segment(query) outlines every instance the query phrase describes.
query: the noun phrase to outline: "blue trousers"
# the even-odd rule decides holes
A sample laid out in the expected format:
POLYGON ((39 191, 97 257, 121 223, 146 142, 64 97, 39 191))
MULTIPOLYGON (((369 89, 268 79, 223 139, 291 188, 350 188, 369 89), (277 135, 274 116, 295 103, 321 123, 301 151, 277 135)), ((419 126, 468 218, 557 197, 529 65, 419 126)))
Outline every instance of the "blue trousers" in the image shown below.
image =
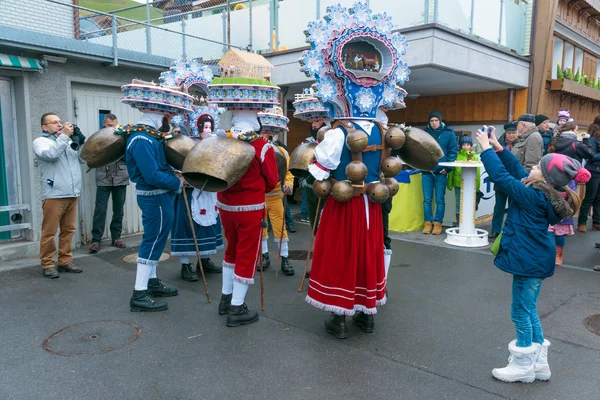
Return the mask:
POLYGON ((172 192, 150 196, 137 195, 137 201, 142 213, 142 221, 144 232, 138 255, 137 263, 152 265, 157 265, 160 257, 165 247, 173 224, 174 216, 174 196, 172 192))
POLYGON ((301 211, 301 218, 304 219, 308 219, 308 215, 307 202, 306 196, 304 194, 304 190, 302 190, 303 196, 302 194, 301 211))
POLYGON ((527 347, 531 346, 533 342, 542 344, 544 340, 542 326, 536 310, 538 297, 542 286, 543 278, 530 278, 513 275, 511 317, 516 329, 517 347, 527 347))
POLYGON ((445 196, 447 180, 447 175, 439 174, 434 175, 428 172, 424 172, 422 176, 422 188, 424 200, 424 222, 437 222, 442 223, 444 218, 445 210, 445 196), (435 189, 435 195, 436 209, 435 218, 433 217, 432 202, 434 194, 435 189))
POLYGON ((506 194, 497 189, 495 191, 495 203, 492 222, 492 227, 491 231, 496 233, 500 233, 502 231, 503 221, 506 205, 508 198, 506 194))

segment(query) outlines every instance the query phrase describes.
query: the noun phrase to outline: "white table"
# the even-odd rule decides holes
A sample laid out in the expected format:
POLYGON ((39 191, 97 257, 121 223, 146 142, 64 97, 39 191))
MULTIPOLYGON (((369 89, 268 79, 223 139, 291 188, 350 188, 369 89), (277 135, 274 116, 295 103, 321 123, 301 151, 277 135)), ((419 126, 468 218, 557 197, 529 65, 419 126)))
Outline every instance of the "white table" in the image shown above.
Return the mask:
POLYGON ((483 247, 488 245, 488 232, 484 230, 475 228, 476 190, 475 182, 477 177, 476 172, 478 167, 484 167, 481 162, 443 162, 438 165, 449 167, 461 167, 461 178, 460 219, 458 228, 450 228, 445 231, 447 235, 445 242, 452 245, 463 247, 483 247))

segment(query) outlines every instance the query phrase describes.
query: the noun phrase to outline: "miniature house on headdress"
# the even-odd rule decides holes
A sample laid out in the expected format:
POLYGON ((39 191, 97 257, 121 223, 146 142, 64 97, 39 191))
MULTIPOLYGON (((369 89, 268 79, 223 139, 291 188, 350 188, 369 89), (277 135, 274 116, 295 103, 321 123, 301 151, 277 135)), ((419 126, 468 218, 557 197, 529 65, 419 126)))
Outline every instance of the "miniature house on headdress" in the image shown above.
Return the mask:
POLYGON ((263 56, 234 49, 230 49, 218 63, 221 77, 215 78, 209 86, 209 103, 213 103, 231 110, 259 110, 279 105, 279 94, 280 88, 270 82, 273 65, 266 60, 263 56))

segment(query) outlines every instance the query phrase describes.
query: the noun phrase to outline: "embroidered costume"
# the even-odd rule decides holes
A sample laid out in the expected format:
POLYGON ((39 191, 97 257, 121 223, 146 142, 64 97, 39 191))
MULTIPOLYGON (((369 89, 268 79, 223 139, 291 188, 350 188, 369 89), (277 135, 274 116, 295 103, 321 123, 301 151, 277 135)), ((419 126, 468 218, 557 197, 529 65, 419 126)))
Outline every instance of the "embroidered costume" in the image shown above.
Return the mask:
POLYGON ((406 50, 406 38, 398 33, 391 34, 392 20, 386 13, 373 15, 367 4, 358 2, 350 10, 338 5, 328 7, 324 20, 310 23, 306 33, 311 49, 304 52, 301 61, 301 71, 316 78, 316 96, 330 109, 330 118, 338 121, 315 148, 315 162, 309 165, 309 171, 320 187, 332 186, 332 195, 326 200, 315 242, 313 261, 306 301, 316 307, 336 314, 325 322, 326 331, 341 339, 348 337, 345 315, 353 315, 353 322, 366 332, 373 332, 376 307, 386 303, 386 280, 384 262, 383 226, 381 204, 397 192, 397 183, 394 178, 402 168, 398 158, 390 156, 390 148, 400 148, 404 142, 404 133, 399 129, 394 132, 402 137, 394 139, 382 125, 374 123, 379 106, 390 107, 403 99, 404 93, 396 91, 396 84, 403 84, 410 72, 406 64, 399 58, 406 50))

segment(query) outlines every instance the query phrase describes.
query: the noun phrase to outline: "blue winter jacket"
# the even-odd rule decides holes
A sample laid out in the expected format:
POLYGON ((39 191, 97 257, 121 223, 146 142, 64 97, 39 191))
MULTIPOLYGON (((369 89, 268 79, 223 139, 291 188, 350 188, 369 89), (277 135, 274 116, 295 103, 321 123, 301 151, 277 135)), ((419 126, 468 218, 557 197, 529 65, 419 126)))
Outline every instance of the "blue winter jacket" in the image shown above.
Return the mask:
POLYGON ((438 164, 430 171, 434 173, 438 173, 443 169, 449 172, 453 168, 445 167, 439 165, 440 162, 455 162, 458 154, 458 146, 455 134, 452 128, 442 123, 439 128, 435 130, 428 124, 425 130, 427 132, 438 142, 444 154, 444 156, 438 160, 438 164))
POLYGON ((171 191, 179 191, 181 187, 181 182, 174 174, 172 167, 167 163, 164 152, 164 146, 162 142, 142 132, 137 132, 132 134, 127 138, 126 159, 127 168, 131 181, 136 183, 136 189, 138 194, 143 195, 153 195, 165 193, 171 191))
POLYGON ((504 226, 499 251, 494 261, 495 265, 502 270, 511 274, 526 277, 545 278, 553 275, 555 268, 555 244, 552 236, 548 229, 549 224, 556 224, 566 217, 572 216, 573 211, 565 200, 549 185, 542 183, 536 183, 526 186, 521 180, 529 175, 512 153, 506 149, 498 153, 492 149, 488 149, 481 153, 481 159, 491 180, 495 183, 495 187, 508 195, 509 203, 506 222, 504 226))

